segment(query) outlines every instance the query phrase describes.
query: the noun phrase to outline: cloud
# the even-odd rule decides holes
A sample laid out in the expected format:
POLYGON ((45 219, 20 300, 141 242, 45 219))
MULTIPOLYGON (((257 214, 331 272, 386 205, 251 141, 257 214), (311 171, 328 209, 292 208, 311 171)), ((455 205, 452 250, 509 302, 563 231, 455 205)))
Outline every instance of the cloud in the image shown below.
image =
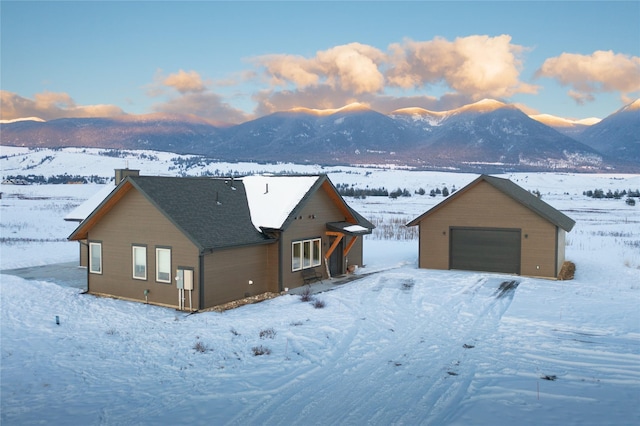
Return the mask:
POLYGON ((351 94, 340 90, 336 90, 327 85, 321 85, 295 90, 264 90, 254 94, 252 98, 257 104, 253 114, 258 117, 280 111, 285 111, 297 107, 303 107, 315 109, 328 109, 339 108, 354 102, 366 102, 363 98, 363 96, 355 97, 351 94))
POLYGON ((8 91, 0 91, 0 98, 2 106, 0 113, 0 119, 5 120, 9 120, 27 117, 38 117, 45 120, 51 120, 60 118, 79 117, 112 117, 126 114, 123 110, 117 106, 100 104, 96 105, 77 105, 69 94, 58 92, 44 92, 34 95, 34 99, 29 99, 8 91))
POLYGON ((525 47, 512 44, 510 35, 503 35, 498 37, 476 36, 458 38, 452 41, 441 38, 425 41, 406 40, 401 43, 391 44, 385 52, 374 47, 358 43, 340 45, 318 52, 311 57, 284 54, 260 56, 250 60, 262 71, 264 79, 270 84, 270 88, 253 96, 258 105, 255 111, 257 115, 300 106, 315 108, 338 108, 350 102, 367 103, 382 110, 388 110, 392 105, 398 108, 411 106, 447 108, 454 108, 469 102, 487 98, 504 99, 518 93, 536 94, 539 87, 519 81, 525 47), (437 99, 427 94, 412 93, 410 97, 393 97, 386 93, 389 89, 416 90, 428 91, 429 86, 448 87, 451 91, 437 99))
POLYGON ((401 43, 392 44, 389 49, 391 53, 391 65, 386 74, 389 85, 405 88, 420 88, 435 84, 444 83, 459 94, 477 100, 484 98, 506 98, 518 93, 536 94, 539 87, 522 82, 519 78, 522 67, 522 56, 526 48, 512 44, 510 35, 491 37, 484 35, 474 35, 449 41, 440 37, 429 41, 420 41, 406 40, 401 43))
MULTIPOLYGON (((236 124, 247 120, 247 114, 239 109, 234 108, 224 101, 222 97, 211 89, 212 83, 207 81, 197 72, 192 70, 187 72, 181 69, 177 73, 166 74, 162 69, 158 69, 154 75, 152 83, 146 86, 146 92, 149 97, 165 99, 152 105, 151 109, 155 112, 183 115, 195 115, 205 119, 211 123, 220 125, 227 124, 236 124)), ((232 79, 218 85, 225 86, 232 86, 236 84, 232 79)))
POLYGON ((279 91, 265 90, 254 95, 253 99, 257 104, 254 117, 262 116, 276 112, 289 110, 298 107, 304 107, 312 109, 336 109, 355 102, 361 103, 380 113, 389 113, 400 108, 417 107, 435 111, 442 111, 456 108, 472 102, 471 98, 457 94, 446 94, 438 98, 426 95, 404 96, 395 96, 373 93, 355 95, 323 85, 299 90, 283 90, 279 91))
POLYGON ((247 115, 243 112, 230 106, 229 104, 225 103, 219 95, 208 91, 204 91, 199 93, 188 93, 151 106, 154 111, 172 114, 192 114, 204 118, 213 123, 218 125, 227 124, 237 124, 247 120, 247 115))
POLYGON ((295 89, 302 89, 324 85, 350 93, 359 94, 381 91, 384 87, 384 77, 378 66, 384 62, 386 55, 374 47, 358 43, 349 43, 351 44, 336 46, 327 50, 317 52, 313 58, 305 58, 301 56, 284 54, 259 56, 251 60, 255 65, 262 68, 267 79, 273 86, 284 86, 293 85, 295 89))
POLYGON ((605 92, 619 92, 623 101, 627 102, 634 99, 631 94, 640 92, 640 57, 614 53, 613 51, 596 51, 589 55, 563 53, 559 56, 547 59, 536 73, 536 77, 546 77, 556 79, 561 85, 572 87, 567 94, 579 104, 595 100, 594 94, 605 92))
POLYGON ((183 94, 188 93, 196 93, 203 92, 206 88, 199 74, 193 70, 188 72, 181 69, 177 73, 171 74, 163 80, 163 84, 166 86, 172 87, 183 94))

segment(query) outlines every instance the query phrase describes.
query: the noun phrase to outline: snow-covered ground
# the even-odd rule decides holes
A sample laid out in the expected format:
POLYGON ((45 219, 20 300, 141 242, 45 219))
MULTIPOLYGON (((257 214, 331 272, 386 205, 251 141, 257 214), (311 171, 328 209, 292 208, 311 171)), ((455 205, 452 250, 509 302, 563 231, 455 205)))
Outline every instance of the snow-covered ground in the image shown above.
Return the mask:
MULTIPOLYGON (((639 189, 640 175, 504 174, 528 190, 539 190, 546 201, 578 222, 567 238, 567 257, 578 265, 573 281, 555 281, 486 273, 416 269, 417 240, 397 240, 379 233, 365 239, 365 267, 358 272, 371 274, 315 296, 326 303, 321 310, 291 294, 222 313, 211 312, 188 315, 175 310, 81 294, 79 290, 44 281, 25 280, 12 275, 0 274, 1 319, 0 420, 1 425, 56 424, 238 424, 375 424, 484 425, 503 424, 632 425, 640 422, 640 205, 628 206, 621 200, 587 198, 581 194, 588 189, 639 189), (502 282, 517 280, 516 290, 500 291, 502 282), (271 353, 256 356, 261 347, 271 353)), ((77 225, 61 219, 104 185, 0 186, 1 269, 75 261, 78 245, 64 241, 77 225)), ((215 163, 201 170, 326 172, 334 183, 408 190, 461 187, 478 175, 359 168, 215 163)), ((2 147, 2 174, 58 174, 112 176, 114 168, 124 167, 125 159, 100 156, 92 150, 34 151, 2 147)), ((384 225, 409 221, 443 198, 415 195, 411 197, 348 199, 354 209, 384 225)), ((171 168, 173 154, 152 153, 154 160, 127 158, 128 166, 147 174, 177 174, 171 168)))

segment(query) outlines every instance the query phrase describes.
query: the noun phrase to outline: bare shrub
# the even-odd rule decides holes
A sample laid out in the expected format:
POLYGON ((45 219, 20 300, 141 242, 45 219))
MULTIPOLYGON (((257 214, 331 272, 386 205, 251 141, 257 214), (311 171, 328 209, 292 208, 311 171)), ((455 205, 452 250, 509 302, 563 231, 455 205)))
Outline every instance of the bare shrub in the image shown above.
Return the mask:
POLYGON ((202 353, 204 353, 210 350, 207 346, 207 345, 203 343, 204 342, 198 340, 193 346, 192 348, 197 352, 202 353))
POLYGON ((324 301, 320 300, 314 300, 312 304, 313 307, 314 305, 314 308, 319 309, 324 308, 326 305, 324 301))
POLYGON ((252 349, 254 356, 268 355, 271 354, 271 350, 268 348, 261 345, 259 346, 254 346, 252 349))
POLYGON ((313 300, 313 297, 310 286, 308 284, 300 295, 300 300, 303 302, 309 302, 313 300))
POLYGON ((259 335, 261 339, 265 339, 269 338, 270 339, 274 339, 276 334, 277 334, 275 330, 273 328, 269 328, 260 331, 259 335))
POLYGON ((418 236, 418 231, 417 227, 408 227, 404 225, 413 219, 413 218, 402 216, 404 217, 394 216, 390 217, 380 216, 375 216, 370 219, 375 226, 371 238, 378 240, 395 240, 400 241, 417 240, 418 236))

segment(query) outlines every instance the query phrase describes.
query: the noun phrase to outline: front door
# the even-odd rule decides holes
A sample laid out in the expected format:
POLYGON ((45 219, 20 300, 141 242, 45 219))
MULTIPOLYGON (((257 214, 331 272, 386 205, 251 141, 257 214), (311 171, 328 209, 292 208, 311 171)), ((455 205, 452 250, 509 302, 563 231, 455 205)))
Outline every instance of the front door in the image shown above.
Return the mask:
MULTIPOLYGON (((329 268, 331 276, 337 276, 343 274, 343 246, 344 238, 342 238, 337 247, 330 256, 329 261, 329 268)), ((333 237, 330 242, 330 245, 334 243, 336 237, 333 237)))

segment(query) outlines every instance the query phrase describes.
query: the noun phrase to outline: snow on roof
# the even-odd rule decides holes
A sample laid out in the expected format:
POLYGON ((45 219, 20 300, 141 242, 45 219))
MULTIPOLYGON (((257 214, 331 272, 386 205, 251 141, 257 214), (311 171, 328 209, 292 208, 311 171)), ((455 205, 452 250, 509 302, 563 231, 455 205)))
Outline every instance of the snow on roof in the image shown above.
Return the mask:
POLYGON ((366 232, 370 231, 369 229, 359 225, 352 225, 344 228, 346 231, 355 233, 360 232, 366 232))
POLYGON ((95 209, 116 187, 112 184, 106 184, 102 189, 81 204, 67 215, 64 218, 65 221, 75 221, 80 222, 87 218, 95 209))
POLYGON ((282 176, 254 175, 242 178, 247 196, 252 222, 259 231, 261 227, 267 228, 280 229, 293 210, 316 182, 320 176, 282 176))

